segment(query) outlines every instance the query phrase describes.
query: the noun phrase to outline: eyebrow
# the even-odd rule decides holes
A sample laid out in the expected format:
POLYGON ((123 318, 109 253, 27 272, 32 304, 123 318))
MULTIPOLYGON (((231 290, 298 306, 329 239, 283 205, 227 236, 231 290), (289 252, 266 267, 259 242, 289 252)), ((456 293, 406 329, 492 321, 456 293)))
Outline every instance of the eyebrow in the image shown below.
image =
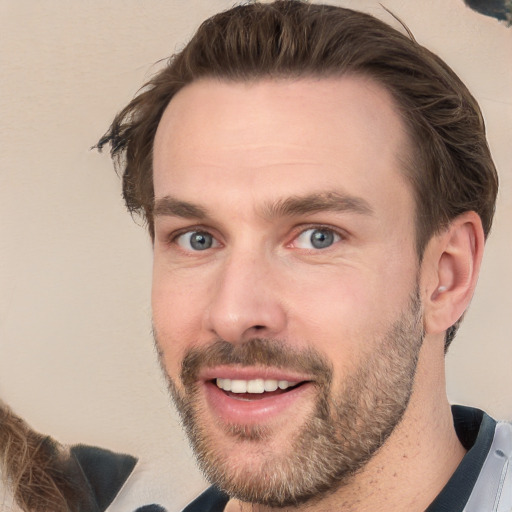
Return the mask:
POLYGON ((201 219, 208 217, 208 213, 206 209, 198 205, 186 201, 182 201, 172 197, 173 196, 166 196, 155 200, 153 210, 153 216, 172 216, 190 219, 194 218, 201 219))
POLYGON ((279 200, 266 206, 263 210, 264 217, 272 218, 299 215, 306 215, 324 211, 339 212, 348 212, 365 215, 372 215, 374 211, 368 202, 362 198, 343 193, 330 191, 328 192, 313 193, 302 196, 292 196, 283 200, 279 200))
MULTIPOLYGON (((293 196, 266 204, 261 210, 263 217, 270 219, 311 214, 324 211, 339 212, 347 212, 365 215, 372 215, 374 211, 365 199, 343 193, 330 191, 309 194, 302 196, 293 196)), ((180 200, 171 196, 165 196, 154 201, 153 216, 171 216, 189 219, 205 219, 210 217, 208 210, 201 206, 187 201, 180 200)))

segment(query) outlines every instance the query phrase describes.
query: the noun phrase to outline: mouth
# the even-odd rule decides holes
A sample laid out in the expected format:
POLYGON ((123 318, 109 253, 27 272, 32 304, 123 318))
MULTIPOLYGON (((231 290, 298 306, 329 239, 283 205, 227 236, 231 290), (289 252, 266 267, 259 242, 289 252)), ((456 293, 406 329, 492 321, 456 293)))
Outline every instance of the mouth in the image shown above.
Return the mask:
POLYGON ((260 378, 247 380, 239 379, 216 378, 214 382, 217 387, 225 392, 226 395, 234 399, 247 401, 265 399, 286 393, 306 383, 307 381, 298 382, 285 380, 267 379, 260 378))
POLYGON ((271 421, 290 421, 299 404, 305 401, 310 400, 315 388, 313 381, 294 375, 285 375, 281 372, 261 371, 244 369, 240 370, 224 369, 203 377, 202 381, 208 408, 216 419, 228 424, 248 425, 265 424, 271 421))

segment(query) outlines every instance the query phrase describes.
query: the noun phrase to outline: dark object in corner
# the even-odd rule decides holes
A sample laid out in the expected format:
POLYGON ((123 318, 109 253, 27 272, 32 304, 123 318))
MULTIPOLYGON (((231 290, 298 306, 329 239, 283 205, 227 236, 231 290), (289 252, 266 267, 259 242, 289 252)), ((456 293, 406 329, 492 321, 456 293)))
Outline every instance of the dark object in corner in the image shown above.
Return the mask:
MULTIPOLYGON (((4 497, 16 504, 15 510, 30 512, 101 512, 106 510, 134 468, 137 461, 132 456, 118 454, 98 448, 79 445, 68 447, 61 445, 49 437, 32 430, 24 420, 15 414, 0 399, 0 510, 5 511, 4 497)), ((165 510, 153 507, 146 512, 165 512, 165 510)))
POLYGON ((474 10, 484 15, 493 17, 501 21, 506 21, 510 27, 512 24, 512 0, 464 0, 465 4, 474 10))

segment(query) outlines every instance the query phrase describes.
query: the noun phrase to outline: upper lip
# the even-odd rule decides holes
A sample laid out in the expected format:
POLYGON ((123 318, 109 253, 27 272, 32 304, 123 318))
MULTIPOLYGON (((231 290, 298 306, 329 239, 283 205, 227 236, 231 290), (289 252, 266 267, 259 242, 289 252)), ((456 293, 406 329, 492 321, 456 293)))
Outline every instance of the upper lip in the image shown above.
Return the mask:
POLYGON ((309 376, 290 370, 268 367, 252 367, 232 366, 226 365, 203 369, 198 376, 198 381, 210 381, 218 378, 236 380, 251 380, 256 379, 273 380, 293 382, 301 382, 314 380, 309 376))

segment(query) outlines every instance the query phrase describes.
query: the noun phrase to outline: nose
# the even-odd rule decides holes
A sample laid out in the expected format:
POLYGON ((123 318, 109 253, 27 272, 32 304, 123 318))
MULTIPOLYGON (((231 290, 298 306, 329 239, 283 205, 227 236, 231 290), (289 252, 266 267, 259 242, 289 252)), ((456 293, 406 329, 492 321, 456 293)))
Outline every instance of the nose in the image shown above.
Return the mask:
POLYGON ((242 342, 255 337, 276 337, 283 334, 286 327, 286 313, 284 309, 279 291, 279 280, 276 270, 272 268, 272 264, 261 255, 257 255, 248 251, 243 254, 233 254, 222 263, 211 292, 210 303, 205 315, 205 327, 223 340, 233 343, 242 342))

